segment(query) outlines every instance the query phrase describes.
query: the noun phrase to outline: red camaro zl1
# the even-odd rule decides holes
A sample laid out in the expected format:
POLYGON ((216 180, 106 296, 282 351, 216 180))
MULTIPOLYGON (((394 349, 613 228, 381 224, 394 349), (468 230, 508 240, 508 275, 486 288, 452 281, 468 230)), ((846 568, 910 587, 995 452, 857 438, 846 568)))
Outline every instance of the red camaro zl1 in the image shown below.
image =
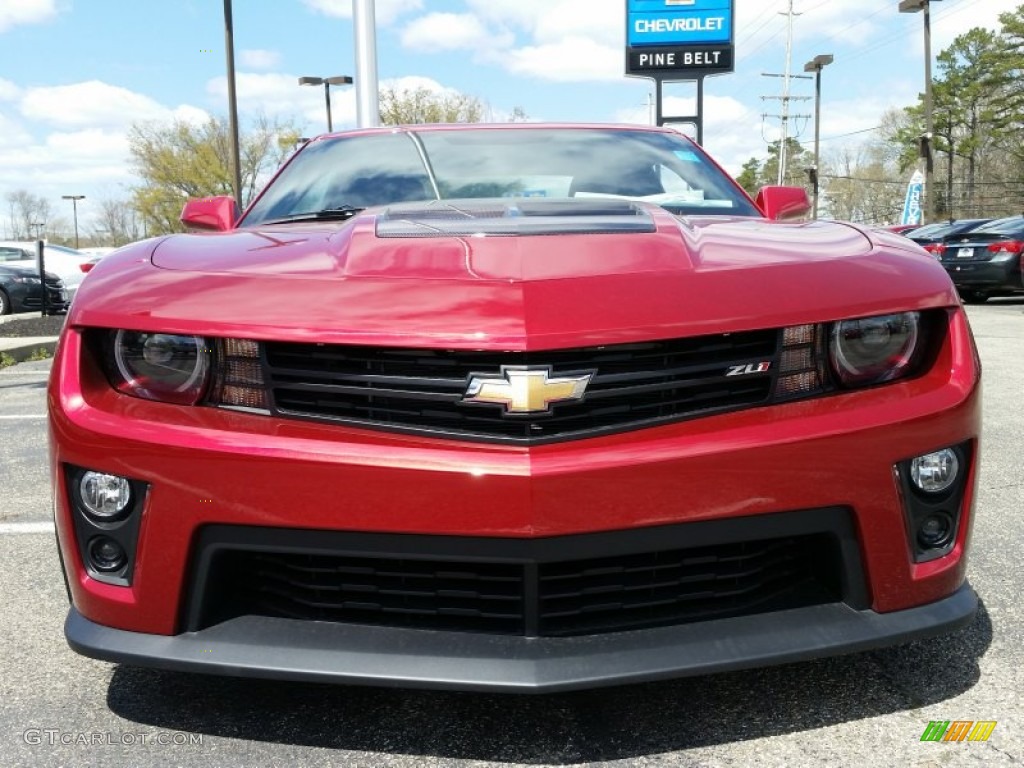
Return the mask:
POLYGON ((332 134, 310 141, 293 156, 242 215, 227 197, 194 201, 181 216, 193 233, 152 238, 111 254, 90 271, 72 307, 53 367, 49 396, 52 472, 60 553, 72 603, 64 629, 73 649, 98 659, 181 670, 299 680, 509 691, 550 691, 707 673, 867 649, 950 631, 971 621, 977 604, 965 574, 979 453, 980 367, 965 314, 944 268, 907 239, 843 223, 798 220, 809 208, 803 190, 770 186, 753 202, 698 146, 671 130, 614 126, 504 125, 388 128, 332 134))

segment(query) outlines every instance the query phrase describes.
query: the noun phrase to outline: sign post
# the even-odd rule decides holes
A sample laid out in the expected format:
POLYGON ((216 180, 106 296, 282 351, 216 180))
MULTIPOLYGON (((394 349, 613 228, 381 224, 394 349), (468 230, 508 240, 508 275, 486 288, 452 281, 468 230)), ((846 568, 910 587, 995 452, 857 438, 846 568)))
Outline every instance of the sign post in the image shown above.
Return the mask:
POLYGON ((686 122, 695 124, 698 144, 703 144, 703 81, 706 76, 733 72, 735 60, 734 31, 734 0, 626 0, 627 45, 626 56, 626 75, 649 78, 656 82, 656 122, 660 127, 668 122, 686 122), (697 85, 697 115, 666 117, 663 112, 663 87, 665 82, 695 81, 697 85))

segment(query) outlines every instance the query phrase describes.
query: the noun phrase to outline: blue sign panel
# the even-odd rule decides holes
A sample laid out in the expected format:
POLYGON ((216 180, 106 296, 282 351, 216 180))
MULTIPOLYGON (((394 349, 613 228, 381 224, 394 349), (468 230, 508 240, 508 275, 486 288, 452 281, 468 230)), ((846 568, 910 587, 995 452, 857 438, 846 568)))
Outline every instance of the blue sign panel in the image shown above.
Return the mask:
POLYGON ((733 38, 732 22, 733 18, 732 0, 627 0, 627 42, 630 47, 647 46, 667 46, 697 44, 731 43, 733 38))

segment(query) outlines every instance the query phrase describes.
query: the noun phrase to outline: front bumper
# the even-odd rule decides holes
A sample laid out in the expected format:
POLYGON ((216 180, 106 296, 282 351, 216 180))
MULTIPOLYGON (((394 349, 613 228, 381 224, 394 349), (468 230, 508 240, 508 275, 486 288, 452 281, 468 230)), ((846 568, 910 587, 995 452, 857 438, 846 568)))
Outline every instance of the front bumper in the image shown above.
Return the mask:
POLYGON ((75 651, 96 659, 181 671, 312 682, 531 693, 544 693, 714 673, 806 660, 917 640, 951 631, 969 624, 977 608, 977 596, 966 583, 950 596, 931 604, 887 614, 835 604, 672 627, 572 638, 530 638, 325 623, 249 616, 233 619, 202 631, 169 637, 113 629, 88 620, 72 606, 65 624, 66 639, 75 651))
POLYGON ((980 422, 980 371, 964 313, 952 309, 948 336, 930 371, 917 378, 871 389, 600 437, 525 448, 390 434, 206 408, 179 408, 118 395, 82 352, 82 337, 73 329, 64 335, 51 378, 50 420, 57 531, 73 601, 66 634, 73 648, 89 656, 152 666, 271 677, 516 690, 554 690, 710 672, 858 650, 943 632, 967 622, 974 610, 974 595, 964 586, 978 451, 972 451, 957 536, 947 556, 914 563, 895 466, 912 457, 952 445, 977 444, 980 422), (848 509, 864 585, 862 603, 833 603, 694 623, 571 637, 508 636, 239 615, 199 629, 187 626, 191 565, 202 530, 212 526, 451 537, 538 541, 552 537, 629 531, 756 518, 770 526, 787 512, 829 508, 848 509), (148 484, 130 585, 104 584, 91 577, 82 562, 65 477, 68 465, 119 474, 148 484))

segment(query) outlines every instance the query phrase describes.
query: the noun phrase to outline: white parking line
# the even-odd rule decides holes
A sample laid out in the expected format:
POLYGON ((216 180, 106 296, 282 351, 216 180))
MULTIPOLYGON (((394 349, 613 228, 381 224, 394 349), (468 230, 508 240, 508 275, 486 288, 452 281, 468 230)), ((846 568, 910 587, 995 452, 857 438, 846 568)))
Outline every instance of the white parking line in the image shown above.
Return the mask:
POLYGON ((41 415, 0 415, 0 419, 16 420, 19 419, 45 419, 47 415, 43 414, 41 415))
POLYGON ((54 531, 54 523, 47 521, 43 522, 28 522, 0 523, 0 535, 7 534, 32 534, 47 533, 52 534, 54 531))

